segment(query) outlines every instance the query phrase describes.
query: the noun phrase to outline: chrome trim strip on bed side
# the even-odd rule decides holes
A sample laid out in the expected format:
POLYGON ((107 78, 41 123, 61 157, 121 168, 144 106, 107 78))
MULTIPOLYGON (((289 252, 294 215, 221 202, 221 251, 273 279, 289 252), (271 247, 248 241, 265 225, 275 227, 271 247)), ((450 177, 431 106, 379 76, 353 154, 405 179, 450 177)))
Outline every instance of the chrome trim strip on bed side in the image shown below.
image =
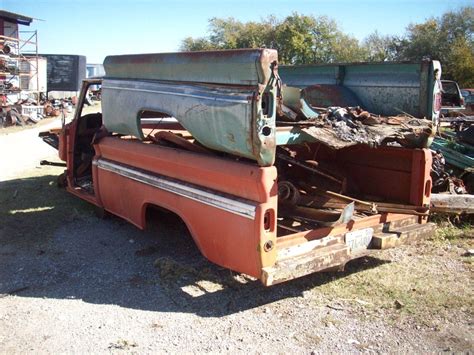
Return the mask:
POLYGON ((139 88, 122 87, 118 86, 113 86, 103 85, 102 88, 105 89, 109 89, 134 92, 152 93, 156 94, 177 96, 195 98, 200 99, 217 102, 224 102, 245 104, 249 104, 250 99, 221 98, 219 97, 212 97, 203 95, 199 95, 187 93, 183 93, 168 91, 158 90, 154 90, 139 88))
POLYGON ((98 159, 93 161, 94 165, 103 170, 109 171, 145 184, 200 202, 210 206, 218 208, 250 219, 254 219, 256 214, 256 204, 250 201, 240 198, 215 192, 211 190, 207 190, 197 186, 189 184, 160 175, 152 173, 146 171, 121 164, 105 159, 98 159))

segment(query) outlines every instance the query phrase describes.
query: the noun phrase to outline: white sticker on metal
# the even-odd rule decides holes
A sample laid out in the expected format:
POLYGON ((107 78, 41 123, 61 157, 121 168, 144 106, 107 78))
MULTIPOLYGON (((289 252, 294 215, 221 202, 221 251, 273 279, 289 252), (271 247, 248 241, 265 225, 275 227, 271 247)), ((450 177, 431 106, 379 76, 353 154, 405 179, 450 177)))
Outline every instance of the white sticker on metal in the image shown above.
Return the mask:
POLYGON ((355 251, 363 249, 367 249, 372 239, 374 230, 371 228, 362 229, 346 233, 345 238, 345 243, 350 247, 351 251, 355 251))

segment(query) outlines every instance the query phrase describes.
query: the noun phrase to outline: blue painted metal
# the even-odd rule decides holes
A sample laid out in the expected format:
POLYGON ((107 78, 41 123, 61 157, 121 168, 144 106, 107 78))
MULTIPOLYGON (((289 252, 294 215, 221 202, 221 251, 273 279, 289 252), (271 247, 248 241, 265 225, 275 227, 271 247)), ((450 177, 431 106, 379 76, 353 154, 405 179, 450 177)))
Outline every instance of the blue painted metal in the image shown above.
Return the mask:
MULTIPOLYGON (((319 89, 333 91, 335 97, 347 96, 347 93, 337 94, 338 90, 343 88, 350 90, 356 97, 360 106, 372 113, 389 116, 398 114, 402 111, 419 118, 437 119, 440 113, 435 108, 435 97, 439 89, 439 79, 441 75, 441 68, 438 61, 424 61, 422 62, 401 62, 365 63, 293 66, 279 66, 279 72, 280 76, 285 84, 302 88, 315 85, 323 85, 319 89)), ((318 102, 317 99, 310 102, 313 106, 332 106, 325 102, 318 102)))
POLYGON ((299 127, 294 127, 290 128, 287 127, 277 128, 276 139, 276 145, 288 145, 299 144, 307 142, 316 142, 317 140, 311 135, 307 133, 299 127))

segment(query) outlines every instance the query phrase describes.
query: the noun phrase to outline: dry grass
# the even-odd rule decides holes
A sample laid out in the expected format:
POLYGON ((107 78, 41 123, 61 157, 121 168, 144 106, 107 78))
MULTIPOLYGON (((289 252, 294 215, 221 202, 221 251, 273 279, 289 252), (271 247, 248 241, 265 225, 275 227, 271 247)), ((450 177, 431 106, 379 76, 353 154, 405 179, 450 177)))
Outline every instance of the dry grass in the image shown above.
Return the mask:
POLYGON ((368 268, 352 273, 354 267, 359 269, 360 263, 371 262, 370 257, 353 263, 343 275, 339 276, 335 275, 332 282, 324 283, 312 291, 341 304, 349 303, 362 311, 362 313, 376 315, 383 309, 385 315, 392 319, 397 319, 401 316, 408 316, 422 322, 427 323, 443 318, 450 318, 454 319, 459 312, 471 314, 474 307, 474 302, 472 286, 472 256, 464 256, 466 249, 472 249, 474 245, 474 230, 471 225, 456 226, 451 224, 447 226, 441 224, 433 238, 419 243, 381 252, 376 258, 387 262, 372 268, 368 268))

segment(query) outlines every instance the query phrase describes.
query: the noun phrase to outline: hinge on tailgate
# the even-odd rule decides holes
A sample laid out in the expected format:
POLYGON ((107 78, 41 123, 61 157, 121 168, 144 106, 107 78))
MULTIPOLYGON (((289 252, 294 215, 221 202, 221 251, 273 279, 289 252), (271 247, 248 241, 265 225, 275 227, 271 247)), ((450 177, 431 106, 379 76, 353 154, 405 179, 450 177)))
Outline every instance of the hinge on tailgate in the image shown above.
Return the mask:
POLYGON ((282 100, 282 81, 278 73, 278 65, 277 61, 275 61, 271 63, 272 76, 269 82, 270 86, 271 84, 272 86, 275 81, 276 92, 277 102, 277 113, 282 114, 281 110, 282 100))

